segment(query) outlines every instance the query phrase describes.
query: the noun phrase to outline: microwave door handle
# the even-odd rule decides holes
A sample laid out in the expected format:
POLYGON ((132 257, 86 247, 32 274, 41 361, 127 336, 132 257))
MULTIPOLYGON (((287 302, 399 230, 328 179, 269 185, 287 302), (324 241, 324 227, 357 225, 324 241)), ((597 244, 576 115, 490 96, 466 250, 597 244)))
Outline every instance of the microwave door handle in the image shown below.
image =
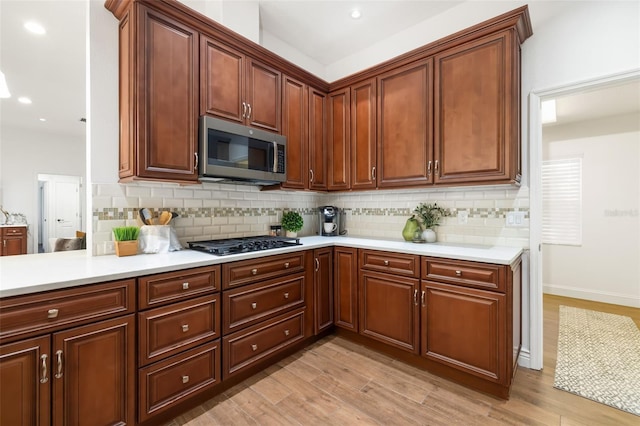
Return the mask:
POLYGON ((278 172, 278 167, 277 169, 278 163, 278 147, 277 142, 273 141, 273 150, 274 148, 273 155, 273 172, 276 173, 278 172))

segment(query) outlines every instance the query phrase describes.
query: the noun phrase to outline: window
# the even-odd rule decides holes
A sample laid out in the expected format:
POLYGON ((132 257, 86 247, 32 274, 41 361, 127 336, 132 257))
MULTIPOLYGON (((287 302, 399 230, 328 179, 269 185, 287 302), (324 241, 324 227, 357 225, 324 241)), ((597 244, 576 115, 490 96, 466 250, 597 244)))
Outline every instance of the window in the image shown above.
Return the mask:
POLYGON ((542 192, 543 206, 542 229, 542 242, 546 244, 573 245, 582 245, 582 239, 582 158, 569 158, 543 161, 542 168, 542 192))

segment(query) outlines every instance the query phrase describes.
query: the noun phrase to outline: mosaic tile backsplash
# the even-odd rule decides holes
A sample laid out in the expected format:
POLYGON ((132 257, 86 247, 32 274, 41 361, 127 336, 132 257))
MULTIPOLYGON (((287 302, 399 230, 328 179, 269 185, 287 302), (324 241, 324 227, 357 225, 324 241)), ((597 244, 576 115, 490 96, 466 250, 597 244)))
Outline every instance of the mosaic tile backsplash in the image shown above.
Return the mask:
POLYGON ((113 254, 112 227, 138 224, 138 209, 145 207, 156 217, 166 209, 180 215, 171 222, 182 243, 195 240, 261 235, 268 234, 270 225, 278 224, 284 210, 295 210, 302 214, 305 224, 299 236, 316 235, 318 226, 316 212, 318 206, 335 205, 345 210, 348 235, 399 240, 405 223, 419 202, 436 202, 450 211, 451 216, 444 219, 437 230, 439 242, 529 247, 529 194, 527 188, 493 187, 376 191, 341 193, 320 193, 296 191, 262 191, 257 187, 242 185, 207 183, 186 187, 173 184, 147 183, 138 182, 127 184, 93 184, 93 248, 96 255, 113 254), (526 214, 524 226, 516 228, 506 227, 506 214, 510 211, 522 211, 526 214), (468 219, 466 224, 458 224, 458 211, 467 211, 468 219))

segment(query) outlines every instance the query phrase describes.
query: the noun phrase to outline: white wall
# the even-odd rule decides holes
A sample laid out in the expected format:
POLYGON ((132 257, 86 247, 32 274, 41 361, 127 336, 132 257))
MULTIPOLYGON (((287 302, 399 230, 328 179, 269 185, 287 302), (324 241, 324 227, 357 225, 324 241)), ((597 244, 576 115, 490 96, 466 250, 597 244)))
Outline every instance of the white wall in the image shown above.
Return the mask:
POLYGON ((38 233, 38 174, 48 174, 85 176, 85 141, 83 137, 28 130, 21 128, 3 126, 0 130, 0 138, 2 142, 0 160, 0 184, 2 195, 0 202, 6 210, 12 213, 24 213, 29 224, 28 253, 37 252, 35 243, 38 233))
POLYGON ((575 157, 582 157, 583 177, 582 204, 583 225, 581 246, 543 245, 543 280, 545 293, 560 295, 636 307, 640 307, 640 177, 640 115, 633 114, 592 121, 543 128, 543 156, 545 160, 575 157))

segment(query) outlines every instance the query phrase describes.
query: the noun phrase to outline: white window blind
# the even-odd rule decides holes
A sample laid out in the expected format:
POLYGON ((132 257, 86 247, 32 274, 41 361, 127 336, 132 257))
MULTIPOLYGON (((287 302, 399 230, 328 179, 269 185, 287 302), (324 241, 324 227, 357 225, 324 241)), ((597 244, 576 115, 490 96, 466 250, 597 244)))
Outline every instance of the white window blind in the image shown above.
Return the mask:
POLYGON ((582 245, 582 158, 563 159, 543 161, 542 168, 542 189, 543 207, 542 230, 542 242, 547 244, 582 245))

